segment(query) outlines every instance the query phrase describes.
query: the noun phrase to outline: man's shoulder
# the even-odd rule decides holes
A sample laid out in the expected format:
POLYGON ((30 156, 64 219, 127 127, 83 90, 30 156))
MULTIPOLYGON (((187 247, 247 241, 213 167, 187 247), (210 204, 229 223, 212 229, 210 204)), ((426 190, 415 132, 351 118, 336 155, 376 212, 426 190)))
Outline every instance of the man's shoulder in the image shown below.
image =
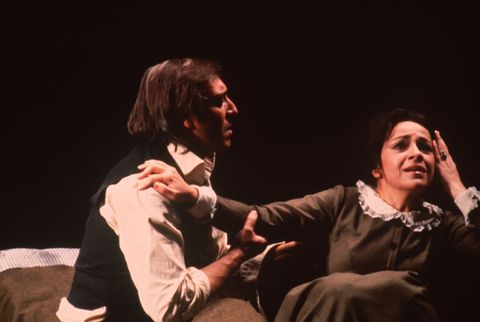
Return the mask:
POLYGON ((151 143, 149 144, 142 144, 138 145, 131 150, 129 154, 119 161, 109 172, 105 180, 108 185, 116 182, 129 175, 139 172, 138 166, 148 160, 153 159, 160 160, 168 164, 172 164, 173 160, 164 144, 155 144, 151 143))
POLYGON ((100 213, 107 221, 112 228, 119 234, 119 227, 127 225, 133 230, 138 226, 150 223, 163 224, 169 222, 175 226, 179 225, 179 220, 176 208, 172 202, 152 188, 147 188, 140 191, 137 186, 138 179, 136 173, 121 179, 119 182, 109 185, 106 189, 104 206, 100 207, 100 213))
POLYGON ((170 200, 159 193, 152 187, 140 190, 137 185, 139 180, 137 174, 130 174, 119 181, 108 186, 106 194, 106 200, 115 200, 115 202, 119 204, 138 203, 140 207, 142 203, 148 201, 151 206, 157 207, 161 206, 169 208, 171 203, 170 200))
POLYGON ((103 202, 103 196, 106 189, 112 184, 116 184, 121 180, 133 174, 139 173, 138 166, 147 160, 152 159, 160 160, 169 164, 173 162, 171 157, 164 145, 151 143, 149 144, 141 144, 134 147, 127 156, 122 159, 109 171, 101 185, 92 199, 95 204, 103 202))

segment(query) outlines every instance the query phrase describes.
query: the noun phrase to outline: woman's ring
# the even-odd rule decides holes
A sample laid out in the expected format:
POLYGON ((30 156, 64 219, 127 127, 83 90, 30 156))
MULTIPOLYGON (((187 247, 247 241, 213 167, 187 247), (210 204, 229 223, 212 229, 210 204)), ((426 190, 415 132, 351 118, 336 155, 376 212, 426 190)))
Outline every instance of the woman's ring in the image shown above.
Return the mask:
POLYGON ((444 161, 447 159, 447 154, 444 150, 441 154, 441 160, 444 161))

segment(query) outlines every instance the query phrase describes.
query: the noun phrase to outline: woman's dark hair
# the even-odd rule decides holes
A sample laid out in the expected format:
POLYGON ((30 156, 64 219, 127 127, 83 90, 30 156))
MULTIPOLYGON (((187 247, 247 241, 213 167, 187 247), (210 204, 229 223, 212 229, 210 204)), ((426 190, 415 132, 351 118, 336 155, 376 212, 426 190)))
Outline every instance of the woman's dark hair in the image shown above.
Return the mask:
POLYGON ((369 184, 376 187, 376 181, 372 175, 372 170, 377 169, 381 166, 381 153, 385 142, 390 136, 393 130, 398 123, 409 121, 417 123, 429 130, 429 126, 424 116, 418 112, 402 109, 394 109, 374 116, 370 121, 368 134, 364 148, 364 166, 364 180, 369 184))
POLYGON ((184 58, 168 60, 148 69, 143 75, 137 99, 128 121, 128 130, 133 137, 149 141, 158 140, 165 142, 175 142, 181 137, 184 130, 183 121, 188 118, 195 116, 204 108, 209 94, 209 82, 218 77, 222 67, 216 62, 203 59, 196 59, 184 58))

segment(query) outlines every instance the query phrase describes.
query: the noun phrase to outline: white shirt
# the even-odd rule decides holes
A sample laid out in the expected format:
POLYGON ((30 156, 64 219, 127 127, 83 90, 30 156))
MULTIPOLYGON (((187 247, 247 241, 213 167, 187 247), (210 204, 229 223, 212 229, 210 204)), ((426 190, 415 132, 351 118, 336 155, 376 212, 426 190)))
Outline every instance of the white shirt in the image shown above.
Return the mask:
MULTIPOLYGON (((130 274, 138 292, 143 309, 155 321, 180 321, 194 317, 204 306, 210 293, 210 286, 207 276, 196 267, 186 267, 184 259, 184 242, 180 227, 180 220, 172 203, 152 188, 137 190, 137 175, 129 175, 116 184, 109 186, 106 191, 105 203, 100 209, 100 213, 119 237, 120 248, 124 254, 130 274)), ((209 185, 210 173, 209 165, 213 166, 213 158, 206 162, 190 152, 186 152, 181 146, 177 149, 171 144, 168 150, 186 176, 188 184, 198 184, 199 198, 197 204, 188 210, 195 218, 212 217, 217 196, 209 186, 200 186, 204 184, 209 185)), ((92 311, 76 309, 64 298, 56 315, 63 321, 102 321, 106 316, 106 308, 100 308, 92 311)), ((208 248, 207 257, 210 263, 221 257, 228 249, 226 234, 212 227, 212 241, 208 248)))

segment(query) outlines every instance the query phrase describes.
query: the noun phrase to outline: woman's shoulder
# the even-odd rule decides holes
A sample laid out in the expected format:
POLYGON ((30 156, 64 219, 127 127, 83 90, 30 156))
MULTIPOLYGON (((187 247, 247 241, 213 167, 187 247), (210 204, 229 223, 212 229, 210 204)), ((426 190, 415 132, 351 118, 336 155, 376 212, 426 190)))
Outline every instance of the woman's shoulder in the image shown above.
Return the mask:
POLYGON ((312 195, 320 204, 324 204, 329 205, 333 208, 342 208, 346 205, 354 205, 358 202, 359 194, 358 187, 339 185, 334 186, 334 187, 324 190, 312 195))
POLYGON ((444 210, 443 213, 442 224, 447 227, 449 227, 455 229, 455 227, 459 228, 457 227, 465 226, 465 219, 461 212, 457 211, 448 210, 444 210))

